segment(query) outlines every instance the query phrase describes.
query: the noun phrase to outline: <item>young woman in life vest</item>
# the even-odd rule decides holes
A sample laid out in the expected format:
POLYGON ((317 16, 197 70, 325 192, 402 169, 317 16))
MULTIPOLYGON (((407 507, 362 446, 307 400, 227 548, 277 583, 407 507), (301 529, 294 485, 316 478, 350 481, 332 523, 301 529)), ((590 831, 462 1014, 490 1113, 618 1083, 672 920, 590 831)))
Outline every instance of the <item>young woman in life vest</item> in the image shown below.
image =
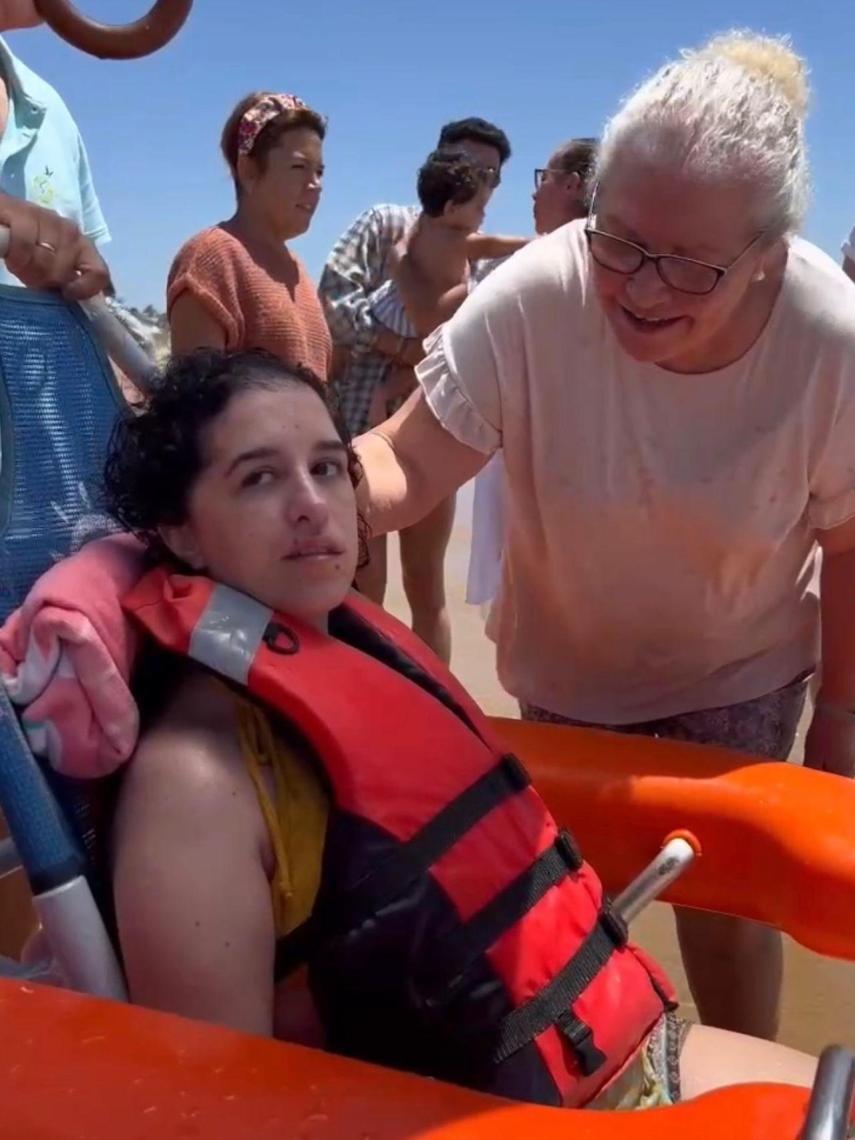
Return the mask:
MULTIPOLYGON (((145 411, 117 428, 105 475, 114 517, 148 544, 154 566, 124 605, 162 645, 141 677, 142 738, 121 788, 114 833, 114 890, 121 948, 132 1001, 253 1033, 293 1039, 516 1097, 553 1104, 646 1107, 742 1081, 812 1082, 814 1060, 777 1045, 682 1022, 670 1008, 667 980, 619 934, 591 868, 582 864, 518 769, 508 768, 508 787, 476 811, 470 794, 475 784, 496 794, 495 772, 508 762, 489 742, 489 727, 457 683, 408 630, 350 591, 363 539, 355 494, 360 469, 318 379, 263 352, 222 353, 205 350, 169 364, 145 411), (606 942, 614 939, 601 963, 545 1026, 533 1022, 524 987, 561 947, 606 942), (445 827, 445 854, 421 879, 397 858, 406 845, 394 836, 396 804, 417 815, 454 778, 466 789, 445 827), (547 866, 554 845, 566 862, 527 906, 497 922, 515 886, 494 881, 502 866, 528 868, 534 849, 519 850, 531 822, 550 841, 535 861, 547 866), (294 961, 308 958, 310 985, 282 978, 280 950, 295 929, 312 932, 294 961), (447 977, 444 964, 491 928, 496 938, 447 977)), ((560 956, 537 985, 539 1009, 555 996, 548 984, 566 965, 560 956)))

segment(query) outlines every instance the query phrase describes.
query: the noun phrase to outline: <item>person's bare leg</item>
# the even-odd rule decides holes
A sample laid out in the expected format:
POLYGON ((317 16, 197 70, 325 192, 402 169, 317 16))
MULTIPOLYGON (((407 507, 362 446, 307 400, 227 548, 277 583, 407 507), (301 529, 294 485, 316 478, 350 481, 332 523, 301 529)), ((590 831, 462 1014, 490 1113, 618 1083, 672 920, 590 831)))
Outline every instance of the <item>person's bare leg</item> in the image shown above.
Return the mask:
POLYGON ((372 539, 368 543, 368 563, 358 571, 356 577, 356 584, 359 591, 372 601, 379 605, 383 606, 387 582, 387 539, 385 535, 372 539))
POLYGON ((783 947, 780 933, 759 924, 726 916, 675 907, 678 937, 689 984, 701 1021, 705 1025, 770 1040, 777 1036, 783 971, 783 947))
POLYGON ((816 1059, 789 1047, 747 1036, 705 1026, 692 1026, 688 1032, 680 1057, 681 1092, 684 1099, 690 1099, 719 1088, 738 1084, 772 1082, 808 1087, 812 1085, 817 1064, 816 1059))
POLYGON ((413 631, 448 665, 451 655, 451 632, 445 593, 445 557, 453 526, 456 500, 453 496, 443 502, 422 521, 400 533, 400 540, 403 586, 411 610, 413 631))

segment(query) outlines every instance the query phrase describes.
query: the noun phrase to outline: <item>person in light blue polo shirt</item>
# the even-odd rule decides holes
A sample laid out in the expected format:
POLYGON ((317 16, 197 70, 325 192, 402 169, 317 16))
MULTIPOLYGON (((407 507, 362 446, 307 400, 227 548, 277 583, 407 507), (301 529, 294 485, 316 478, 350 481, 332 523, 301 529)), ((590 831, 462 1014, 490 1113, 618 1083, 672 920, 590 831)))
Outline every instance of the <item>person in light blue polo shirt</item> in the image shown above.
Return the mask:
MULTIPOLYGON (((0 191, 52 211, 73 222, 85 236, 98 246, 107 242, 110 235, 94 187, 86 150, 77 125, 58 93, 17 58, 0 36, 0 79, 5 90, 0 92, 0 191)), ((18 280, 0 262, 0 283, 21 284, 18 280)))

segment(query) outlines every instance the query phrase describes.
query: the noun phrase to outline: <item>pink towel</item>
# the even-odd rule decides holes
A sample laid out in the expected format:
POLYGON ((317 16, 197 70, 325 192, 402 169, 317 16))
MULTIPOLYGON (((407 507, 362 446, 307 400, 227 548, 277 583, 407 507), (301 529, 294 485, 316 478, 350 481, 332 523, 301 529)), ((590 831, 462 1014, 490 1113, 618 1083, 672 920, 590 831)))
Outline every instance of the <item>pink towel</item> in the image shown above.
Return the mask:
POLYGON ((128 535, 115 535, 89 543, 75 554, 57 563, 38 580, 21 607, 10 616, 0 631, 0 676, 14 704, 22 709, 21 723, 32 749, 65 775, 86 778, 108 775, 131 756, 139 734, 138 709, 128 686, 137 645, 137 635, 121 608, 121 599, 142 575, 142 545, 128 535))

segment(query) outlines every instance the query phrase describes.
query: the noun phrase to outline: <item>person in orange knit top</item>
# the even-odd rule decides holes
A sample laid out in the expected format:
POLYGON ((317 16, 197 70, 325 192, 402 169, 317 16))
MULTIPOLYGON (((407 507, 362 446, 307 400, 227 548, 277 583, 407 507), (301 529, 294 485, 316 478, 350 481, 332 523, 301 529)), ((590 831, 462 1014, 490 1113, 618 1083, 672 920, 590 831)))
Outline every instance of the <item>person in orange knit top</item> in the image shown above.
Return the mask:
POLYGON ((173 353, 180 354, 202 347, 225 349, 264 348, 290 366, 303 365, 326 379, 330 367, 332 346, 315 287, 300 259, 288 249, 286 242, 308 231, 321 194, 323 171, 322 147, 327 121, 296 96, 263 92, 245 97, 233 110, 223 129, 221 148, 234 180, 238 205, 232 218, 206 229, 189 239, 175 257, 168 279, 167 302, 173 353))

